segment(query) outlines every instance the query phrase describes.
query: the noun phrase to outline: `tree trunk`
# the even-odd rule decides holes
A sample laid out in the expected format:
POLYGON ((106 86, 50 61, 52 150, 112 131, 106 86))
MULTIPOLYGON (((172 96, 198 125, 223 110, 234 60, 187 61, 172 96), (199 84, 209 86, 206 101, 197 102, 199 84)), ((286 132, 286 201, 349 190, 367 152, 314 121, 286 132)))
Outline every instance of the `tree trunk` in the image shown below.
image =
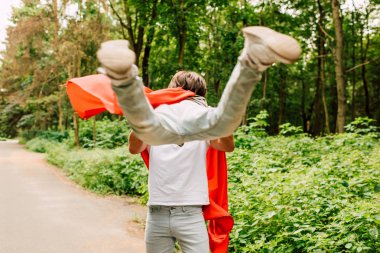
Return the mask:
POLYGON ((135 62, 136 66, 139 66, 140 55, 141 55, 142 50, 144 42, 144 35, 145 31, 144 27, 140 26, 139 26, 137 31, 137 43, 136 41, 134 51, 136 55, 136 60, 135 62))
POLYGON ((157 8, 158 0, 155 0, 153 4, 152 9, 150 22, 149 27, 147 30, 147 35, 146 42, 144 50, 144 54, 142 62, 142 75, 143 83, 148 87, 150 87, 149 72, 149 60, 151 49, 151 44, 153 40, 155 32, 155 27, 154 23, 156 19, 157 15, 157 8))
POLYGON ((304 80, 303 79, 301 80, 302 88, 301 103, 302 111, 301 116, 302 114, 303 124, 303 131, 305 132, 309 132, 309 121, 306 110, 306 85, 304 80))
MULTIPOLYGON (((136 49, 135 37, 132 26, 132 20, 129 9, 128 0, 124 0, 123 3, 124 11, 126 18, 126 24, 122 26, 125 27, 127 29, 128 35, 128 39, 130 43, 131 48, 136 49)), ((118 21, 123 22, 122 19, 120 18, 121 20, 118 21)), ((117 12, 116 15, 118 15, 117 12)), ((112 5, 111 6, 112 8, 112 5)))
POLYGON ((63 105, 62 107, 63 101, 62 102, 63 98, 63 94, 62 96, 61 91, 59 91, 58 94, 59 97, 58 98, 58 127, 59 131, 63 131, 63 105))
POLYGON ((287 83, 286 85, 287 79, 286 72, 283 66, 279 67, 279 76, 280 78, 278 95, 279 93, 279 109, 278 122, 278 126, 279 126, 285 122, 285 118, 286 98, 286 89, 287 83))
POLYGON ((268 71, 265 71, 262 76, 262 84, 263 82, 262 90, 262 97, 259 104, 260 110, 267 110, 267 102, 266 97, 267 93, 268 81, 269 76, 268 71))
POLYGON ((364 91, 365 95, 365 107, 366 115, 369 117, 373 117, 371 116, 370 105, 370 101, 369 94, 368 83, 366 77, 366 67, 363 63, 362 67, 361 76, 363 84, 364 91))
POLYGON ((340 4, 338 0, 331 0, 333 16, 333 20, 335 31, 335 35, 336 45, 334 51, 335 72, 336 78, 337 88, 338 106, 336 124, 336 129, 337 133, 344 133, 345 117, 345 105, 346 101, 345 96, 345 82, 343 62, 343 35, 342 22, 342 18, 340 14, 340 4))
POLYGON ((58 9, 58 5, 57 0, 53 0, 52 2, 53 8, 54 27, 54 49, 57 50, 58 48, 58 42, 59 24, 58 9))
MULTIPOLYGON (((356 49, 355 51, 356 45, 355 37, 356 39, 356 33, 355 26, 356 22, 355 12, 352 12, 352 20, 351 35, 354 40, 352 43, 352 51, 351 56, 352 66, 355 67, 356 65, 356 49)), ((356 87, 356 69, 353 69, 352 72, 352 94, 351 101, 352 99, 351 106, 351 119, 354 120, 355 118, 355 112, 356 94, 355 95, 356 87)))
POLYGON ((313 135, 321 135, 323 132, 323 113, 321 99, 322 101, 321 90, 321 76, 323 71, 321 62, 322 64, 321 58, 323 57, 320 53, 324 50, 321 50, 321 46, 323 47, 321 40, 319 30, 321 29, 318 29, 317 48, 318 52, 317 67, 317 77, 315 83, 316 90, 315 92, 313 104, 312 115, 312 122, 311 131, 313 135))
MULTIPOLYGON (((142 62, 142 76, 143 82, 145 86, 150 87, 149 68, 149 61, 151 49, 151 44, 147 41, 147 43, 145 46, 144 50, 144 54, 142 62)), ((146 40, 150 39, 151 35, 152 34, 148 33, 147 38, 148 39, 146 40)))
POLYGON ((177 30, 178 38, 177 36, 178 42, 178 63, 179 65, 183 65, 185 51, 185 47, 187 36, 187 32, 185 8, 184 0, 178 0, 178 3, 176 0, 172 0, 173 8, 175 12, 176 21, 177 25, 177 30))
POLYGON ((132 25, 132 19, 127 1, 128 0, 124 0, 124 10, 126 17, 126 27, 128 32, 129 38, 128 38, 131 45, 131 47, 135 53, 136 57, 135 65, 139 66, 139 62, 143 41, 143 37, 145 29, 140 25, 138 25, 137 33, 137 37, 136 35, 132 25))
MULTIPOLYGON (((59 25, 58 8, 58 4, 57 0, 53 0, 52 3, 53 8, 54 28, 54 52, 58 52, 59 40, 59 25)), ((63 93, 61 89, 58 92, 58 127, 59 131, 63 131, 63 100, 63 93)))
MULTIPOLYGON (((365 98, 365 107, 366 115, 371 118, 370 106, 370 102, 368 84, 366 76, 366 64, 364 64, 366 61, 367 57, 367 53, 369 45, 369 35, 368 33, 366 38, 367 42, 366 46, 364 46, 364 25, 361 29, 360 33, 361 37, 360 42, 360 55, 362 64, 361 67, 361 77, 363 85, 365 98)), ((367 12, 366 19, 368 23, 368 18, 369 14, 367 12)))
POLYGON ((321 73, 321 84, 322 100, 324 112, 325 124, 325 130, 327 134, 330 134, 331 130, 330 129, 329 114, 326 99, 326 90, 325 65, 325 58, 322 58, 322 60, 321 67, 323 71, 321 73))
POLYGON ((73 122, 75 135, 75 139, 76 147, 78 148, 80 147, 79 136, 79 126, 78 117, 76 112, 73 112, 73 122))
POLYGON ((266 99, 267 85, 268 79, 267 81, 268 77, 268 73, 266 70, 263 74, 263 82, 262 95, 262 99, 264 100, 266 99))
POLYGON ((96 126, 96 116, 94 116, 93 119, 93 147, 96 147, 96 137, 97 133, 96 126))
POLYGON ((318 21, 318 35, 317 39, 318 57, 318 66, 316 84, 316 90, 314 108, 314 120, 313 135, 319 135, 323 134, 324 130, 328 133, 330 132, 329 125, 329 116, 326 102, 325 89, 326 84, 325 77, 325 53, 326 55, 325 44, 326 36, 323 30, 323 21, 325 17, 323 8, 321 4, 320 0, 318 0, 318 10, 319 14, 318 21))
POLYGON ((184 1, 182 0, 180 0, 180 4, 181 22, 179 38, 179 48, 178 63, 181 65, 183 65, 185 50, 185 45, 187 36, 187 32, 186 21, 184 10, 184 1))

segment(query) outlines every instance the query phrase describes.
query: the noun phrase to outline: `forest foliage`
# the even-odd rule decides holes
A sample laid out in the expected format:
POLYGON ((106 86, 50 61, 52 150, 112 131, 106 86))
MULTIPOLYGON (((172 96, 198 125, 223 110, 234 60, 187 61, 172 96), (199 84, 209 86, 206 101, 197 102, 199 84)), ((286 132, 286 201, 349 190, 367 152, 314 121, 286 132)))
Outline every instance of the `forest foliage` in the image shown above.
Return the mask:
POLYGON ((98 65, 95 54, 101 42, 111 39, 128 39, 137 56, 136 64, 146 85, 154 89, 164 88, 177 70, 183 69, 196 71, 204 76, 208 84, 208 100, 211 105, 216 105, 244 43, 241 28, 250 25, 264 25, 295 37, 301 44, 303 52, 299 61, 292 65, 277 64, 265 72, 261 83, 254 93, 242 123, 246 124, 263 109, 269 113, 270 134, 280 133, 279 126, 286 123, 301 127, 303 131, 317 136, 337 132, 344 132, 343 126, 359 117, 368 117, 380 125, 380 60, 379 55, 380 41, 379 0, 347 1, 328 0, 306 1, 272 0, 258 1, 236 0, 231 1, 159 0, 107 0, 85 1, 72 0, 58 1, 23 0, 21 5, 13 9, 12 26, 8 27, 6 49, 2 52, 0 72, 0 136, 13 137, 21 131, 56 130, 62 131, 75 127, 77 118, 69 102, 63 85, 71 78, 95 73, 98 65))

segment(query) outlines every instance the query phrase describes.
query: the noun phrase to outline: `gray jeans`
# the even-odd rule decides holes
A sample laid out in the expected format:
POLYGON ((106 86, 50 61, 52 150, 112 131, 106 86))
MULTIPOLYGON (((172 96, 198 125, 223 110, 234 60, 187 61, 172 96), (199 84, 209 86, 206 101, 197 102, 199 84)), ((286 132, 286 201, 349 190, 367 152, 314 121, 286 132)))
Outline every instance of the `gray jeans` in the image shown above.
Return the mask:
POLYGON ((131 127, 139 139, 150 145, 173 144, 181 144, 185 142, 197 140, 210 140, 231 135, 240 124, 253 91, 261 77, 261 73, 251 67, 244 64, 244 62, 239 60, 236 65, 224 90, 220 101, 217 107, 206 110, 195 117, 185 117, 179 122, 177 115, 157 115, 145 97, 143 89, 143 83, 139 77, 134 77, 118 85, 113 85, 113 89, 117 96, 119 104, 131 127))
POLYGON ((146 253, 173 253, 176 239, 178 241, 184 253, 209 253, 209 244, 208 235, 205 222, 203 215, 201 206, 150 206, 148 213, 145 233, 146 253))

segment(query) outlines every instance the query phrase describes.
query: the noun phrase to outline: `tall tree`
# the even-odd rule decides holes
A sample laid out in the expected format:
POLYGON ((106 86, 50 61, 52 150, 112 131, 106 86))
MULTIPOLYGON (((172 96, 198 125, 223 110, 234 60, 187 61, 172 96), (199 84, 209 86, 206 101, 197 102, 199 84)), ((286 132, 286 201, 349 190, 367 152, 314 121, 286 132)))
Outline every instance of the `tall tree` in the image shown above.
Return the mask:
POLYGON ((367 116, 371 118, 370 103, 369 90, 367 78, 366 73, 367 75, 367 54, 370 43, 370 34, 368 30, 368 25, 370 12, 367 7, 365 11, 363 23, 360 28, 360 48, 361 70, 361 77, 363 85, 365 98, 365 111, 367 116), (366 30, 366 35, 365 33, 366 30))
POLYGON ((187 22, 185 4, 184 0, 171 0, 172 8, 174 11, 174 16, 176 21, 176 29, 178 44, 178 63, 179 65, 183 65, 184 58, 185 52, 185 47, 187 36, 187 22))
POLYGON ((149 86, 150 79, 149 78, 149 59, 154 38, 157 20, 158 16, 157 11, 158 6, 162 0, 145 0, 141 1, 129 0, 125 0, 114 2, 110 0, 108 2, 114 15, 115 15, 119 23, 119 30, 123 37, 130 42, 130 45, 136 55, 136 65, 140 66, 141 54, 143 53, 142 63, 141 65, 143 81, 145 85, 149 86))
POLYGON ((150 55, 152 47, 152 43, 154 38, 155 32, 155 24, 157 17, 157 6, 160 2, 158 0, 154 0, 152 5, 151 16, 151 17, 148 23, 148 27, 145 29, 147 30, 146 41, 144 49, 144 53, 142 63, 142 73, 143 83, 147 86, 149 87, 150 82, 149 73, 149 63, 150 55))
POLYGON ((316 43, 318 55, 317 56, 317 68, 316 89, 313 108, 314 122, 313 126, 312 131, 314 135, 319 135, 323 134, 324 130, 328 133, 330 132, 329 123, 329 118, 326 100, 325 85, 326 87, 325 69, 325 65, 326 51, 325 47, 326 41, 326 34, 324 29, 325 11, 323 6, 320 0, 318 0, 317 3, 318 14, 317 27, 317 38, 316 43))
POLYGON ((286 109, 286 98, 287 92, 286 94, 287 82, 286 67, 282 66, 280 66, 279 69, 279 86, 278 90, 279 102, 278 124, 278 126, 279 126, 284 123, 285 123, 285 119, 286 113, 285 115, 286 109))
MULTIPOLYGON (((356 23, 357 16, 354 10, 351 14, 351 31, 352 43, 351 60, 352 66, 354 66, 355 67, 356 63, 356 35, 355 37, 356 31, 355 26, 357 22, 356 23)), ((351 75, 352 81, 352 85, 351 104, 351 119, 355 119, 355 115, 356 91, 356 70, 355 68, 353 69, 351 70, 352 74, 351 75)), ((353 4, 355 9, 356 10, 355 4, 353 4)))
POLYGON ((335 47, 333 51, 334 53, 335 71, 337 87, 338 107, 337 111, 336 126, 336 130, 339 134, 344 132, 345 118, 345 105, 346 101, 345 94, 345 78, 344 74, 343 51, 343 46, 344 48, 343 39, 343 35, 342 18, 341 13, 340 4, 338 0, 331 0, 332 9, 333 15, 333 22, 335 30, 335 47))

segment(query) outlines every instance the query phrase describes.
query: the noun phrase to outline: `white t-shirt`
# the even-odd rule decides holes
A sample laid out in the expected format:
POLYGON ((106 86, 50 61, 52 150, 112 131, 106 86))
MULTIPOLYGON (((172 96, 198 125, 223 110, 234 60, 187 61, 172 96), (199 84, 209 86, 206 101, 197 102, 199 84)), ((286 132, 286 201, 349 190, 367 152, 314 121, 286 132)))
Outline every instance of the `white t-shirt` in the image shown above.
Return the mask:
MULTIPOLYGON (((148 181, 149 195, 148 205, 164 205, 168 206, 191 205, 209 205, 208 188, 206 165, 206 155, 208 147, 208 141, 193 141, 184 143, 182 146, 175 144, 162 145, 149 147, 149 177, 148 181)), ((204 107, 190 101, 185 101, 172 105, 167 105, 156 108, 156 112, 163 113, 168 112, 180 115, 187 111, 191 110, 191 113, 196 113, 197 110, 204 110, 204 107)))

